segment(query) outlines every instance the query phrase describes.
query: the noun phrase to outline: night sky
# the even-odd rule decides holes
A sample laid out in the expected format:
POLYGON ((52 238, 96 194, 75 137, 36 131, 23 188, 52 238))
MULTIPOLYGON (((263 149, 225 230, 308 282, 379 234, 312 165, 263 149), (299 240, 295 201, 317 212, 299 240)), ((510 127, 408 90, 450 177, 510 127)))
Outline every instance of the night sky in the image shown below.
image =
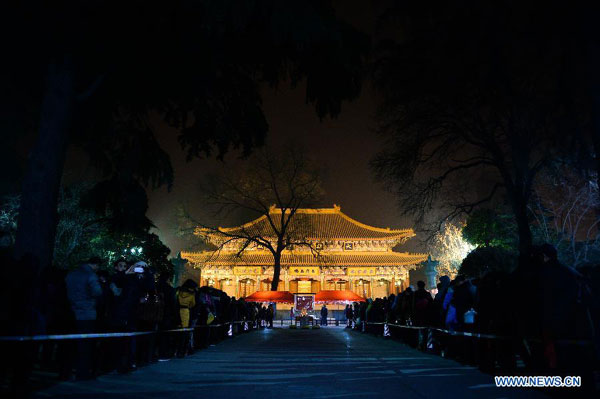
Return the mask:
MULTIPOLYGON (((320 121, 312 106, 305 103, 305 85, 292 89, 283 83, 277 89, 263 87, 263 108, 270 127, 266 142, 275 146, 293 141, 306 147, 311 158, 325 170, 323 186, 326 195, 322 207, 331 207, 334 203, 341 206, 343 212, 359 221, 379 227, 402 228, 413 227, 412 219, 402 216, 395 200, 375 179, 369 167, 370 160, 381 148, 383 139, 376 134, 378 96, 368 80, 364 85, 360 96, 356 101, 343 103, 341 114, 336 119, 327 118, 320 121)), ((203 212, 199 199, 200 195, 199 184, 204 174, 222 168, 243 167, 243 162, 237 162, 235 153, 228 154, 224 163, 212 159, 187 161, 176 140, 176 133, 157 124, 158 136, 163 146, 170 154, 175 173, 175 182, 170 194, 163 188, 149 193, 150 202, 149 217, 159 229, 159 234, 163 242, 171 248, 174 255, 181 250, 183 244, 175 233, 177 225, 176 208, 182 203, 196 218, 210 219, 212 215, 203 212)), ((381 33, 374 30, 377 15, 385 2, 375 4, 353 1, 336 1, 335 5, 338 15, 358 28, 376 38, 381 33)), ((414 239, 403 247, 412 251, 421 250, 414 239)), ((228 224, 223 220, 209 220, 218 224, 228 224)))
MULTIPOLYGON (((412 227, 411 220, 402 217, 393 196, 385 191, 384 187, 376 182, 369 167, 369 161, 381 147, 382 139, 375 133, 377 96, 367 84, 359 100, 345 104, 339 117, 335 119, 326 119, 321 122, 310 105, 305 104, 303 88, 289 89, 264 89, 264 108, 270 127, 267 142, 275 145, 293 140, 307 147, 310 155, 326 172, 323 185, 326 192, 323 207, 331 207, 334 203, 341 206, 343 212, 362 222, 379 227, 401 228, 412 227)), ((184 152, 180 150, 175 135, 163 128, 162 144, 170 153, 176 177, 171 193, 164 188, 149 193, 150 201, 149 217, 160 230, 159 235, 175 254, 182 249, 180 239, 175 235, 177 219, 175 213, 176 207, 183 203, 195 217, 207 217, 201 210, 199 184, 203 174, 226 167, 243 167, 244 163, 236 160, 236 154, 232 153, 227 156, 224 163, 213 159, 186 161, 184 152)))

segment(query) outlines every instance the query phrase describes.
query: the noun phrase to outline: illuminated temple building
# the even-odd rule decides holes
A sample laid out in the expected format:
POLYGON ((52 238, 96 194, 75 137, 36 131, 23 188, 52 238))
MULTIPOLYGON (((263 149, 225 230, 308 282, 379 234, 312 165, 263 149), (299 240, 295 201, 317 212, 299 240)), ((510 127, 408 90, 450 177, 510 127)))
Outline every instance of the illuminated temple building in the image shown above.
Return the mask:
MULTIPOLYGON (((281 272, 278 290, 294 293, 317 293, 322 290, 350 290, 365 298, 382 297, 403 289, 409 284, 408 277, 409 271, 427 259, 427 255, 393 251, 392 249, 415 235, 412 229, 395 230, 370 226, 354 220, 342 212, 338 205, 332 208, 316 209, 299 209, 291 222, 292 228, 302 232, 303 240, 311 246, 297 246, 283 251, 281 259, 281 272)), ((182 252, 181 256, 187 260, 189 265, 198 271, 199 285, 208 285, 222 290, 233 297, 245 297, 257 291, 269 290, 273 273, 273 257, 271 252, 259 246, 248 247, 240 253, 241 240, 225 240, 216 232, 205 236, 206 240, 219 247, 219 251, 191 252, 182 252)), ((267 217, 263 216, 241 226, 218 229, 230 234, 242 231, 268 237, 272 230, 267 217)), ((279 220, 277 214, 281 215, 281 209, 273 207, 269 210, 273 220, 279 220)), ((203 235, 198 228, 196 235, 203 235)))

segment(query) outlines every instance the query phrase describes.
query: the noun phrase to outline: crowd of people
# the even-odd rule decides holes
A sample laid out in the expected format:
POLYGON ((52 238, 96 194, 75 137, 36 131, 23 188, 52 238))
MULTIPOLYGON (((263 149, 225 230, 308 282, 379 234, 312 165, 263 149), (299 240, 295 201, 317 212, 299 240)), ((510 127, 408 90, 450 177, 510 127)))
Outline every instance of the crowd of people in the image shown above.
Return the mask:
MULTIPOLYGON (((501 362, 506 368, 513 368, 517 353, 528 366, 538 370, 562 368, 570 369, 573 365, 597 367, 599 358, 598 349, 599 310, 598 297, 591 293, 599 289, 597 277, 587 276, 558 262, 556 250, 550 245, 534 246, 529 262, 524 262, 511 273, 495 271, 478 278, 468 278, 459 274, 452 280, 447 276, 441 276, 433 297, 426 289, 424 281, 418 281, 416 290, 409 287, 399 294, 347 306, 345 311, 349 327, 362 328, 362 321, 369 323, 389 323, 408 326, 419 326, 448 331, 475 332, 500 338, 495 340, 479 341, 484 346, 477 349, 481 351, 480 357, 490 356, 489 363, 501 362)), ((431 336, 421 335, 419 345, 425 350, 427 343, 440 345, 439 338, 432 340, 431 336)))
MULTIPOLYGON (((222 335, 256 327, 273 327, 274 307, 229 297, 222 291, 207 287, 199 287, 194 280, 187 280, 178 288, 171 286, 172 275, 165 273, 158 274, 144 261, 119 259, 108 267, 101 268, 101 259, 91 258, 72 271, 49 268, 42 277, 40 295, 43 299, 36 334, 147 333, 119 338, 48 341, 39 353, 41 360, 58 366, 61 378, 69 380, 75 367, 77 379, 91 378, 98 373, 115 369, 121 372, 130 372, 141 364, 183 356, 210 343, 211 328, 204 327, 228 324, 228 331, 218 330, 222 335)), ((489 363, 501 362, 509 368, 517 354, 528 364, 539 369, 556 368, 586 359, 597 363, 598 355, 599 306, 597 297, 598 283, 597 272, 591 277, 558 263, 555 249, 550 246, 535 247, 528 262, 522 262, 513 273, 495 271, 478 278, 441 276, 435 290, 428 291, 422 281, 398 294, 346 306, 344 313, 349 327, 362 328, 362 322, 424 327, 448 331, 476 332, 510 339, 482 341, 487 347, 479 348, 480 356, 490 355, 489 363), (572 343, 593 342, 592 347, 572 343)), ((443 345, 442 339, 419 334, 420 349, 430 349, 429 344, 443 345)), ((324 305, 320 312, 322 326, 327 324, 328 309, 324 305)), ((289 316, 294 320, 293 308, 289 316)))
POLYGON ((61 379, 88 379, 99 373, 114 370, 126 373, 134 370, 140 365, 162 360, 167 360, 174 356, 184 356, 198 348, 207 346, 211 340, 211 328, 202 328, 208 326, 221 326, 234 321, 242 321, 246 323, 231 323, 218 330, 218 334, 236 333, 243 329, 272 326, 274 313, 273 306, 266 307, 227 296, 223 291, 208 287, 200 287, 192 280, 187 280, 178 288, 171 286, 172 275, 168 273, 157 274, 146 262, 139 260, 128 262, 124 259, 118 259, 108 268, 101 268, 102 260, 98 258, 91 258, 72 271, 49 269, 43 279, 43 305, 39 324, 44 327, 36 333, 55 334, 84 334, 81 339, 65 341, 51 341, 43 346, 41 353, 42 362, 58 364, 61 379), (85 339, 86 334, 134 333, 123 337, 95 339, 85 339), (73 367, 77 372, 72 375, 73 367))

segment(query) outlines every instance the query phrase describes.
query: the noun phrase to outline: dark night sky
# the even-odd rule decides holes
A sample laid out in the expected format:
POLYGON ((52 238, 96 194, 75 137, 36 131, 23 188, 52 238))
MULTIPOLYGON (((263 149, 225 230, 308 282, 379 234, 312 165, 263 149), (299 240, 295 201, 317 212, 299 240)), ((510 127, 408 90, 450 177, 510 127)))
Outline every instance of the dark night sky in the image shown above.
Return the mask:
MULTIPOLYGON (((323 185, 326 192, 324 206, 340 205, 345 213, 359 221, 381 227, 403 228, 412 226, 411 222, 401 216, 393 196, 386 192, 382 186, 375 182, 369 166, 369 161, 381 146, 381 138, 374 133, 375 124, 376 95, 367 84, 358 100, 345 104, 338 118, 320 121, 310 105, 305 104, 303 88, 273 90, 268 88, 264 93, 264 110, 270 126, 267 142, 275 144, 293 140, 307 147, 312 158, 327 171, 323 185)), ((224 167, 243 167, 243 162, 236 161, 234 153, 227 157, 224 165, 214 160, 195 160, 187 162, 175 139, 176 135, 166 131, 162 136, 162 144, 170 153, 175 171, 175 183, 170 194, 163 188, 150 193, 150 209, 148 215, 160 230, 159 237, 176 253, 183 248, 174 233, 176 224, 175 209, 182 202, 197 217, 203 217, 199 202, 199 183, 205 173, 224 167)))
MULTIPOLYGON (((326 196, 323 202, 323 207, 331 207, 334 203, 340 205, 343 212, 362 222, 379 227, 402 228, 413 227, 413 220, 402 216, 394 196, 385 191, 382 185, 376 182, 368 163, 382 146, 382 138, 375 133, 376 127, 377 95, 368 80, 363 85, 360 97, 354 101, 343 103, 341 114, 335 119, 328 118, 320 121, 313 107, 305 103, 305 86, 300 85, 294 89, 282 83, 277 90, 266 86, 263 90, 263 107, 269 126, 267 142, 276 146, 292 141, 304 146, 313 160, 325 171, 324 188, 326 196)), ((200 184, 204 175, 222 168, 243 167, 244 163, 238 160, 236 152, 227 155, 224 163, 211 159, 195 159, 189 162, 185 161, 185 153, 177 143, 177 132, 157 122, 155 126, 155 132, 162 146, 170 155, 176 179, 170 193, 165 187, 148 192, 149 200, 148 216, 158 228, 157 232, 164 243, 170 247, 173 255, 185 248, 184 240, 177 236, 177 207, 182 204, 197 218, 204 222, 226 226, 232 221, 212 219, 213 215, 202 210, 200 184)), ((379 9, 375 10, 372 2, 348 1, 335 1, 337 14, 359 29, 373 36, 375 23, 379 9)), ((96 174, 90 167, 80 168, 86 163, 85 156, 76 150, 70 150, 64 181, 85 179, 96 174)), ((414 239, 403 248, 412 251, 422 250, 414 239)), ((381 8, 384 2, 376 2, 381 8)))
MULTIPOLYGON (((292 90, 283 84, 277 89, 265 88, 263 92, 264 110, 270 127, 267 142, 277 145, 292 140, 306 146, 312 159, 326 170, 324 185, 326 195, 324 206, 340 205, 345 213, 358 220, 375 226, 397 228, 412 227, 412 221, 401 216, 395 200, 380 184, 376 183, 369 167, 369 161, 382 146, 382 139, 375 134, 376 122, 377 96, 368 82, 364 86, 360 97, 353 102, 344 103, 341 114, 335 119, 319 120, 313 108, 305 103, 305 88, 300 86, 292 90)), ((180 149, 172 132, 159 133, 162 144, 170 152, 175 172, 175 182, 171 193, 167 193, 165 188, 149 193, 150 209, 148 215, 158 228, 161 239, 176 253, 182 249, 182 243, 174 233, 176 224, 175 209, 181 202, 194 214, 202 217, 199 201, 199 183, 204 173, 222 167, 240 166, 244 164, 235 161, 235 155, 231 154, 223 165, 214 160, 194 160, 186 163, 184 154, 180 149)), ((340 1, 334 2, 338 15, 365 32, 372 34, 377 12, 369 2, 340 1)), ((225 220, 216 223, 226 224, 225 220)), ((408 249, 414 246, 409 244, 408 249)))

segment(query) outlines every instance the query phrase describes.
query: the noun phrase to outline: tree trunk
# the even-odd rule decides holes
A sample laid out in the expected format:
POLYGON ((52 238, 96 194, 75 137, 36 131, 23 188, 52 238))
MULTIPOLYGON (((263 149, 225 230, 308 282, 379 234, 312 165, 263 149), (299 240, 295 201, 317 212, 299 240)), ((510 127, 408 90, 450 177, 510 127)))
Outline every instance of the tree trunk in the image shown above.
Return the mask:
POLYGON ((525 199, 519 197, 513 199, 513 209, 517 225, 519 241, 518 247, 519 253, 519 265, 524 266, 527 264, 531 250, 533 240, 528 218, 527 215, 527 204, 525 199))
POLYGON ((20 260, 26 258, 33 278, 39 276, 40 271, 49 266, 52 260, 57 221, 57 203, 69 132, 71 127, 75 97, 72 68, 68 56, 63 59, 50 64, 46 76, 46 87, 42 105, 37 140, 29 156, 28 165, 23 181, 20 208, 15 246, 15 257, 20 260))
POLYGON ((272 281, 271 286, 271 291, 277 291, 280 278, 281 260, 281 254, 278 253, 274 255, 274 272, 272 281))

